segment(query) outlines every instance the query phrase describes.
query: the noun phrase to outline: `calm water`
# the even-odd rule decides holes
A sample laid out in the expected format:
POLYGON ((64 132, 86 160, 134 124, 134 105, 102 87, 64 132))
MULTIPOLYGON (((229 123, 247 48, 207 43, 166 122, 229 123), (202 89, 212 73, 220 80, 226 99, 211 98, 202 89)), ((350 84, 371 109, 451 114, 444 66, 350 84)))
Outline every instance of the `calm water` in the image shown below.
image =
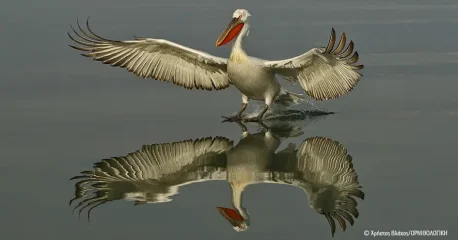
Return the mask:
MULTIPOLYGON (((235 112, 240 107, 240 94, 234 89, 217 92, 199 92, 189 91, 166 83, 140 79, 122 69, 111 68, 82 57, 67 45, 71 43, 66 34, 76 19, 91 16, 93 30, 110 39, 131 39, 133 35, 167 39, 217 55, 228 57, 229 47, 215 48, 213 44, 236 8, 247 8, 252 14, 250 35, 246 40, 246 50, 251 55, 268 59, 280 59, 298 55, 313 47, 326 46, 331 26, 340 34, 343 30, 355 43, 362 63, 366 66, 363 79, 353 92, 339 99, 320 103, 320 106, 339 113, 319 119, 313 123, 304 122, 303 135, 282 140, 279 151, 291 143, 299 145, 310 137, 324 137, 339 142, 353 158, 353 165, 365 195, 365 200, 358 200, 359 217, 344 233, 338 225, 334 239, 363 239, 365 230, 385 231, 398 230, 448 230, 448 238, 456 238, 458 165, 456 152, 458 112, 458 3, 454 1, 399 0, 385 1, 352 0, 346 1, 266 1, 261 5, 246 1, 182 0, 153 1, 149 0, 111 1, 68 0, 24 1, 5 2, 0 9, 0 30, 1 34, 0 141, 3 156, 0 162, 1 204, 0 224, 2 239, 124 239, 128 238, 177 239, 192 237, 199 239, 275 239, 282 236, 291 239, 331 239, 330 228, 325 217, 310 209, 306 193, 297 187, 273 184, 258 184, 247 187, 243 196, 243 204, 249 211, 251 228, 238 234, 216 210, 216 206, 231 207, 231 189, 226 181, 209 181, 181 187, 171 202, 134 206, 132 201, 112 201, 93 210, 89 225, 84 212, 80 220, 67 203, 74 197, 75 181, 68 180, 105 158, 125 155, 140 149, 143 144, 167 143, 200 138, 221 136, 238 143, 241 138, 240 128, 235 124, 221 124, 221 115, 235 112)), ((260 130, 253 124, 248 124, 250 132, 255 133, 260 130)), ((299 86, 289 86, 297 92, 301 91, 299 86)))

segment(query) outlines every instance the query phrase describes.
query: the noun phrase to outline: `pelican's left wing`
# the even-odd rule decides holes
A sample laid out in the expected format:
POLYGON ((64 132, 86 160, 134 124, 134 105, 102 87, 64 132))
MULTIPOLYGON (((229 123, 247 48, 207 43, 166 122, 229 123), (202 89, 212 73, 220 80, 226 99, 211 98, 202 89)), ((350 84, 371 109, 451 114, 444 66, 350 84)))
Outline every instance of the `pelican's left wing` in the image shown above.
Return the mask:
POLYGON ((309 96, 319 101, 324 100, 337 98, 352 90, 359 81, 362 75, 356 71, 364 68, 364 65, 353 65, 358 61, 359 57, 358 52, 353 53, 354 45, 352 40, 345 49, 346 35, 343 33, 338 45, 334 50, 336 39, 335 31, 333 27, 327 48, 314 48, 307 52, 299 56, 285 60, 273 61, 265 61, 264 64, 265 67, 272 70, 274 74, 278 74, 283 76, 288 80, 292 82, 299 82, 301 86, 309 96))
POLYGON ((87 32, 78 25, 80 31, 79 33, 72 28, 75 35, 82 39, 78 39, 68 34, 73 41, 83 46, 70 46, 76 49, 85 52, 82 55, 112 66, 124 68, 140 77, 170 82, 176 85, 189 89, 221 90, 229 87, 231 83, 226 71, 227 59, 214 56, 164 39, 142 38, 126 41, 119 41, 106 39, 94 33, 87 22, 87 32))
POLYGON ((232 141, 222 137, 209 138, 200 139, 169 143, 145 145, 139 150, 120 157, 112 157, 95 163, 92 171, 84 171, 78 176, 71 178, 79 181, 75 184, 75 197, 71 200, 70 204, 75 200, 79 200, 79 204, 75 208, 81 207, 79 212, 88 207, 92 208, 109 201, 123 199, 136 201, 136 204, 143 203, 165 202, 170 201, 169 197, 176 194, 179 186, 199 181, 225 179, 226 157, 224 153, 232 148, 232 141))

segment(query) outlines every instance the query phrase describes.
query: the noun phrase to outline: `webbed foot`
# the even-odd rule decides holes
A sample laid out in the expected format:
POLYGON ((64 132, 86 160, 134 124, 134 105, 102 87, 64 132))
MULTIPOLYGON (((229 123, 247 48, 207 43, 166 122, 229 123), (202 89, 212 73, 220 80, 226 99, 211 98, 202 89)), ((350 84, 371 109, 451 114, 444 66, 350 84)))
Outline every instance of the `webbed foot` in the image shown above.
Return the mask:
POLYGON ((223 116, 221 117, 225 119, 222 121, 223 123, 226 122, 239 122, 243 120, 242 116, 240 115, 233 115, 235 116, 225 117, 227 116, 223 116))

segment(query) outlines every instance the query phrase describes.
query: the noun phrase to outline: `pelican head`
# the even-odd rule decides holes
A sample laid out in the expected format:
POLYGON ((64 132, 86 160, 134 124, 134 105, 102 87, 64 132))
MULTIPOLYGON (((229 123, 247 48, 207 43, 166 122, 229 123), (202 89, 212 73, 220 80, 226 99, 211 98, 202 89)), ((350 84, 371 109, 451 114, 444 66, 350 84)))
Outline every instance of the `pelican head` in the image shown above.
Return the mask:
POLYGON ((231 21, 227 27, 221 34, 217 40, 216 43, 216 47, 224 45, 228 43, 237 36, 238 36, 245 25, 248 21, 251 15, 247 10, 243 9, 238 9, 233 13, 233 17, 231 21))
POLYGON ((236 209, 221 207, 217 207, 217 209, 220 213, 233 227, 235 231, 239 232, 244 231, 248 229, 250 225, 249 216, 247 211, 245 208, 241 208, 240 210, 236 208, 236 209))

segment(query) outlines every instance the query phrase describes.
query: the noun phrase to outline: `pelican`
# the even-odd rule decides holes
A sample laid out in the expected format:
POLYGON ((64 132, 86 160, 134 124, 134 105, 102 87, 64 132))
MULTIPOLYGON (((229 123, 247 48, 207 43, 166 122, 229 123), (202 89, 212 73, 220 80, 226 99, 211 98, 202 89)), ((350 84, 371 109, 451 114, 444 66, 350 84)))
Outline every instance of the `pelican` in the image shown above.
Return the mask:
POLYGON ((135 40, 120 41, 103 38, 92 31, 87 20, 87 31, 83 30, 78 22, 79 32, 72 28, 73 32, 81 39, 77 39, 68 33, 71 39, 82 46, 70 45, 71 47, 84 52, 82 55, 112 66, 124 68, 140 77, 166 81, 188 89, 220 90, 225 89, 232 85, 242 94, 242 107, 235 115, 225 118, 230 121, 260 121, 273 102, 287 106, 301 102, 304 98, 302 94, 293 93, 288 91, 279 84, 276 76, 280 75, 292 83, 299 83, 307 95, 318 101, 337 98, 352 90, 363 75, 357 71, 363 69, 364 65, 355 65, 359 58, 358 52, 354 50, 353 40, 346 46, 346 34, 342 33, 340 40, 336 47, 336 34, 333 27, 326 47, 314 48, 298 56, 282 60, 270 61, 248 56, 243 47, 243 40, 248 34, 250 30, 249 20, 251 15, 246 9, 237 9, 233 14, 232 19, 227 27, 217 39, 216 46, 220 47, 234 40, 230 54, 229 59, 219 57, 163 39, 135 37, 135 40), (247 107, 250 100, 263 101, 265 105, 263 109, 257 116, 249 118, 241 116, 247 107))
POLYGON ((241 139, 235 147, 232 141, 223 137, 209 137, 176 142, 145 145, 139 150, 120 157, 107 158, 95 164, 93 171, 84 171, 73 179, 79 179, 75 186, 75 196, 70 202, 79 201, 75 208, 81 213, 84 209, 88 209, 88 218, 92 209, 102 204, 120 199, 135 201, 135 205, 150 203, 162 203, 171 201, 170 197, 176 195, 180 187, 212 180, 227 181, 232 189, 232 207, 217 207, 218 212, 229 222, 235 231, 246 231, 250 225, 250 216, 248 211, 242 204, 242 195, 247 186, 263 183, 280 184, 297 187, 308 195, 309 206, 327 219, 333 237, 336 230, 335 219, 345 231, 348 222, 352 225, 359 214, 354 196, 364 199, 364 194, 360 189, 357 175, 353 167, 352 158, 341 144, 331 139, 322 137, 311 137, 306 139, 297 150, 293 143, 280 151, 276 152, 282 140, 291 137, 296 137, 302 134, 301 129, 286 125, 282 126, 266 127, 258 133, 250 134, 240 122, 243 130, 241 139))

